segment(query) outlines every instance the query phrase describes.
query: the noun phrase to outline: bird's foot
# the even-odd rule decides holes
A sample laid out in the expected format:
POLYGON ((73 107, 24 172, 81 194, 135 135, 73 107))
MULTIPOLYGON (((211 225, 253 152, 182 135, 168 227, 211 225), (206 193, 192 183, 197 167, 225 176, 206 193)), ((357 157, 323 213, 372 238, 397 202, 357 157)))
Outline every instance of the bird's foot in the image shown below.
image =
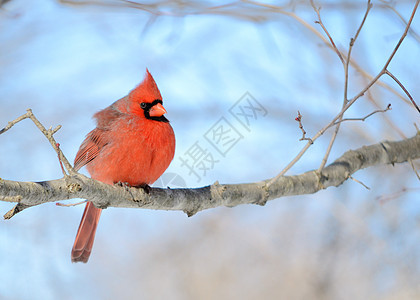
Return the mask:
POLYGON ((144 185, 132 186, 136 188, 141 188, 148 194, 150 194, 151 188, 148 184, 142 184, 144 185))
POLYGON ((132 187, 128 182, 122 182, 118 181, 120 182, 115 182, 114 185, 121 187, 129 188, 132 187))
POLYGON ((114 185, 122 187, 125 187, 128 191, 130 187, 137 188, 141 188, 148 194, 150 194, 151 188, 148 184, 144 184, 135 186, 133 186, 126 182, 118 182, 114 183, 114 185))

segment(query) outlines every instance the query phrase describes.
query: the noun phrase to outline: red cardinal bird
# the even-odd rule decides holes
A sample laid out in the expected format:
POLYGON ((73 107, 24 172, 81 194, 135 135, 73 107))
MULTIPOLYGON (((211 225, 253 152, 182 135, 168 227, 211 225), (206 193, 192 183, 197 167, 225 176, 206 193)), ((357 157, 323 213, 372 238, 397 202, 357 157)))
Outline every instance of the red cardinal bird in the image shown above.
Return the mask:
MULTIPOLYGON (((156 181, 168 167, 174 156, 175 146, 175 138, 173 130, 168 121, 163 115, 167 112, 163 106, 161 94, 153 78, 147 69, 144 80, 125 97, 115 102, 110 106, 98 112, 94 116, 97 121, 97 127, 89 133, 81 145, 74 162, 74 169, 78 170, 85 165, 92 178, 108 184, 123 183, 132 186, 145 186, 156 181)), ((101 214, 101 209, 95 207, 92 203, 87 202, 71 253, 72 262, 87 262, 91 253, 97 225, 101 214)))

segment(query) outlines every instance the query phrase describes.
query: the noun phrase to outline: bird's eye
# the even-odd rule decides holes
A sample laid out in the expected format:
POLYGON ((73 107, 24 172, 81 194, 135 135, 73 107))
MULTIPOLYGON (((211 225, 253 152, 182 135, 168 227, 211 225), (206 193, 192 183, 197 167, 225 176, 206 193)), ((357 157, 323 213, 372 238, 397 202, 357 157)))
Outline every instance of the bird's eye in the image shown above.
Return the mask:
POLYGON ((145 102, 142 102, 140 105, 142 109, 145 109, 147 105, 146 104, 145 102))

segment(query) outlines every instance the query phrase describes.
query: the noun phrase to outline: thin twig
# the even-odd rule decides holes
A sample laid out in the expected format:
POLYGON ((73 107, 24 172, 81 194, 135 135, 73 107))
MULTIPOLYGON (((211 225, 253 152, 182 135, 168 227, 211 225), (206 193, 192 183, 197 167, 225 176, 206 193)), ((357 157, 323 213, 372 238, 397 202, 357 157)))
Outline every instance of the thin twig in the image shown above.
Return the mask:
POLYGON ((418 7, 420 0, 417 0, 410 17, 404 32, 401 37, 393 51, 385 64, 385 65, 382 72, 385 73, 385 72, 400 46, 407 35, 409 29, 410 29, 413 19, 418 7))
POLYGON ((404 86, 390 71, 386 69, 385 71, 385 75, 386 74, 392 78, 401 88, 405 93, 417 110, 420 114, 420 109, 417 104, 414 100, 410 93, 408 91, 404 86))
MULTIPOLYGON (((349 68, 349 64, 351 59, 351 55, 353 47, 366 20, 369 12, 372 6, 371 2, 372 1, 368 0, 366 12, 365 13, 361 23, 358 28, 354 37, 350 39, 349 47, 348 52, 344 66, 345 79, 344 84, 344 91, 342 108, 343 110, 348 102, 348 94, 349 68)), ((332 135, 328 146, 325 154, 318 169, 318 173, 324 168, 327 162, 338 133, 340 127, 341 121, 344 115, 342 115, 337 123, 334 131, 332 135)))
POLYGON ((65 204, 57 202, 56 201, 56 206, 66 207, 70 207, 79 205, 83 204, 87 202, 87 200, 83 200, 85 201, 77 202, 78 203, 65 204))
POLYGON ((299 121, 299 128, 301 129, 302 133, 302 138, 299 139, 299 141, 307 140, 308 141, 312 142, 312 139, 307 137, 306 136, 306 131, 304 129, 302 122, 302 116, 300 112, 301 111, 298 111, 298 115, 295 119, 298 123, 299 121))
MULTIPOLYGON (((59 154, 58 155, 57 154, 58 158, 62 172, 65 177, 67 175, 64 169, 62 161, 59 154)), ((56 143, 56 148, 59 149, 60 149, 60 144, 58 143, 56 143)))
POLYGON ((29 111, 27 111, 27 113, 19 117, 12 121, 8 122, 8 123, 4 128, 0 130, 0 135, 4 133, 13 127, 14 125, 23 120, 29 118, 29 111))
POLYGON ((370 190, 370 188, 362 182, 358 180, 351 176, 349 176, 349 178, 356 182, 360 184, 367 189, 370 190))
POLYGON ((364 25, 371 8, 372 8, 371 0, 368 0, 366 12, 365 13, 361 23, 358 28, 354 37, 350 39, 349 47, 348 52, 346 59, 345 70, 345 83, 344 98, 344 102, 347 103, 348 101, 348 82, 349 64, 351 60, 351 56, 352 50, 357 39, 364 25))
MULTIPOLYGON (((67 170, 71 175, 76 173, 71 165, 59 147, 59 144, 55 140, 53 136, 61 127, 61 125, 59 125, 54 129, 51 128, 47 130, 37 118, 36 118, 31 109, 27 109, 27 113, 23 115, 8 123, 9 124, 0 130, 0 134, 4 133, 10 129, 16 124, 21 121, 29 118, 37 127, 44 135, 48 140, 56 152, 58 156, 59 161, 63 163, 67 170)), ((66 172, 62 167, 63 175, 67 176, 66 172)))
MULTIPOLYGON (((391 10, 397 15, 404 25, 405 26, 407 25, 407 21, 404 18, 395 8, 395 7, 389 4, 389 1, 379 0, 384 4, 380 5, 391 10)), ((420 36, 413 30, 415 29, 410 28, 409 31, 411 34, 413 38, 417 40, 417 42, 420 42, 420 36)))
MULTIPOLYGON (((385 122, 392 128, 396 131, 401 138, 407 138, 407 137, 404 133, 397 125, 393 120, 389 118, 387 114, 383 114, 382 117, 385 122)), ((372 90, 368 90, 366 94, 368 98, 369 101, 378 109, 382 108, 381 107, 381 106, 374 98, 372 92, 372 90)), ((365 79, 366 78, 362 79, 365 80, 365 79)))
POLYGON ((420 176, 418 172, 417 171, 417 170, 414 165, 413 161, 410 159, 408 159, 408 160, 410 164, 418 179, 420 180, 420 176))
POLYGON ((392 193, 393 194, 383 195, 378 197, 375 199, 381 203, 379 204, 383 204, 391 200, 397 199, 398 198, 402 195, 408 192, 410 192, 420 190, 420 188, 409 188, 403 187, 400 191, 392 193))
POLYGON ((378 110, 376 110, 365 116, 360 118, 345 118, 337 121, 333 124, 337 124, 348 121, 364 121, 371 116, 377 113, 383 113, 387 111, 392 109, 390 104, 389 103, 386 109, 378 110))
POLYGON ((28 205, 20 203, 17 204, 3 216, 5 220, 11 219, 13 216, 27 208, 34 206, 32 205, 28 205))
POLYGON ((343 65, 345 65, 345 61, 341 53, 336 46, 333 39, 329 33, 327 29, 324 25, 321 18, 320 12, 320 8, 317 8, 315 5, 313 0, 310 0, 310 2, 318 17, 318 21, 315 21, 315 23, 319 24, 322 28, 329 39, 332 46, 334 50, 338 56, 341 61, 343 65))

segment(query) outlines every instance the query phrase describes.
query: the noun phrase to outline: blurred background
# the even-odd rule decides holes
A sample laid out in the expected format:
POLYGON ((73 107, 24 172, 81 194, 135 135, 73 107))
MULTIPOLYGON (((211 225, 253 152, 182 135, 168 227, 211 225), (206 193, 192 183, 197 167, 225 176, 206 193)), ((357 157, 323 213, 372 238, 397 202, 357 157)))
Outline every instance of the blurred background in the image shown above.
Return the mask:
MULTIPOLYGON (((321 38, 325 36, 316 22, 317 16, 308 1, 212 1, 148 1, 146 6, 123 0, 63 1, 43 0, 35 1, 12 0, 0 2, 0 129, 30 108, 47 128, 63 125, 56 138, 68 159, 72 161, 84 137, 95 125, 92 115, 125 95, 142 80, 147 66, 159 86, 177 141, 175 158, 164 176, 156 185, 197 187, 211 184, 217 180, 223 183, 254 182, 275 176, 288 164, 305 144, 295 118, 299 109, 307 135, 312 137, 340 111, 343 97, 344 73, 338 57, 321 38), (222 117, 243 137, 222 156, 206 138, 206 134, 222 117), (232 114, 232 107, 244 99, 252 99, 267 112, 255 116, 249 126, 243 126, 232 114), (213 163, 201 169, 197 163, 193 172, 182 163, 196 144, 213 157, 213 163)), ((276 199, 263 207, 251 205, 202 211, 189 219, 183 212, 174 212, 110 208, 103 212, 89 264, 71 264, 70 252, 84 206, 58 207, 52 203, 28 209, 8 221, 0 221, 0 299, 414 299, 420 297, 420 255, 419 182, 409 164, 376 167, 358 172, 353 176, 371 189, 350 180, 340 186, 309 195, 276 199)), ((391 103, 392 111, 374 115, 363 122, 344 122, 330 156, 329 163, 348 150, 386 140, 398 140, 415 135, 414 122, 420 123, 419 116, 394 81, 384 77, 385 86, 375 86, 346 113, 345 117, 362 117, 391 103)), ((349 97, 356 95, 381 69, 400 38, 416 1, 375 1, 351 55, 359 69, 350 69, 349 97)), ((27 120, 0 136, 0 177, 8 180, 37 181, 56 179, 62 176, 55 152, 31 122, 27 120)), ((365 13, 366 1, 315 1, 321 8, 322 20, 340 49, 346 50, 365 13)), ((420 16, 418 11, 410 31, 389 67, 419 103, 420 16)), ((331 130, 318 140, 288 174, 297 174, 318 168, 330 139, 331 130)), ((5 214, 13 205, 0 202, 0 211, 5 214)))

